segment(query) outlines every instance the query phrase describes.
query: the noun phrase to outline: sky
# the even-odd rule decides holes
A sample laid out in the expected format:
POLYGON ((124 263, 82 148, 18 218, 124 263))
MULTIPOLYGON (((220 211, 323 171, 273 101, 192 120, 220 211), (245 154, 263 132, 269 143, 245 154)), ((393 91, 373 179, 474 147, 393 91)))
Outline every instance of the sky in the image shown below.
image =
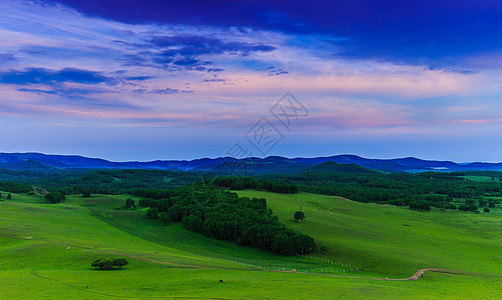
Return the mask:
POLYGON ((1 0, 0 7, 0 152, 41 152, 49 154, 74 154, 120 161, 232 156, 237 157, 279 155, 289 157, 307 157, 353 154, 371 158, 414 157, 461 162, 482 161, 502 162, 502 27, 502 1, 385 1, 381 0, 341 1, 165 1, 99 0, 21 1, 1 0))

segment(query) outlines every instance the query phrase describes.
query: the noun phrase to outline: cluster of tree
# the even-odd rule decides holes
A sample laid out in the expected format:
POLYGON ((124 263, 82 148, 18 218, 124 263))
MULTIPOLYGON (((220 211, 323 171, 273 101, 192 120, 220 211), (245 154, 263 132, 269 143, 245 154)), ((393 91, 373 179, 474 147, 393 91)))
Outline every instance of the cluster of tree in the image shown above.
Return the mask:
POLYGON ((196 184, 170 190, 168 198, 148 201, 144 199, 139 202, 140 206, 148 206, 147 215, 148 219, 159 219, 165 222, 181 222, 186 229, 202 233, 207 236, 223 240, 230 240, 242 245, 247 245, 287 255, 297 255, 309 253, 315 249, 315 243, 313 238, 307 235, 285 227, 272 212, 267 206, 265 198, 257 198, 239 197, 234 193, 220 190, 212 186, 207 186, 200 184, 196 184))
POLYGON ((153 199, 159 200, 160 199, 167 198, 171 195, 169 190, 155 189, 149 189, 142 188, 134 190, 132 194, 135 196, 153 199))
POLYGON ((25 183, 20 183, 9 181, 0 181, 0 190, 8 192, 17 193, 26 193, 32 190, 31 186, 25 183))
POLYGON ((45 195, 45 198, 48 202, 53 203, 58 203, 62 202, 67 199, 66 198, 65 194, 61 193, 63 192, 55 191, 53 191, 45 195))
POLYGON ((91 265, 92 267, 96 267, 100 269, 101 270, 111 270, 116 266, 120 268, 121 270, 123 266, 128 264, 128 263, 127 259, 123 258, 116 258, 102 257, 93 261, 91 265))
POLYGON ((131 209, 135 207, 135 201, 133 199, 127 198, 125 201, 125 206, 127 209, 131 209))
MULTIPOLYGON (((12 194, 10 193, 8 193, 6 198, 8 199, 6 200, 11 200, 12 198, 12 194)), ((0 193, 0 199, 2 197, 2 193, 0 193)))
POLYGON ((458 210, 465 211, 479 212, 478 206, 474 204, 463 204, 458 207, 458 210))
POLYGON ((480 207, 484 207, 495 208, 495 204, 496 204, 495 200, 490 199, 490 200, 483 199, 479 199, 478 202, 478 206, 480 207))
POLYGON ((87 189, 83 189, 82 194, 83 198, 90 198, 91 196, 91 190, 87 189))
POLYGON ((423 200, 418 202, 414 201, 410 202, 409 204, 409 208, 412 210, 431 211, 431 204, 428 202, 423 200))
POLYGON ((50 172, 15 171, 0 169, 0 178, 5 181, 10 180, 11 184, 16 186, 16 190, 6 189, 2 189, 2 184, 0 181, 0 190, 21 193, 27 192, 31 189, 31 185, 42 186, 46 188, 56 188, 67 195, 83 194, 89 192, 92 194, 120 194, 129 193, 138 188, 151 188, 164 189, 182 186, 199 179, 201 175, 190 172, 154 170, 139 170, 135 169, 113 170, 92 170, 86 169, 54 170, 50 172))
POLYGON ((291 185, 285 184, 279 181, 271 182, 273 181, 264 181, 249 177, 216 177, 212 182, 214 185, 231 189, 232 190, 239 190, 248 189, 265 190, 270 192, 281 193, 298 193, 298 187, 295 185, 291 185))

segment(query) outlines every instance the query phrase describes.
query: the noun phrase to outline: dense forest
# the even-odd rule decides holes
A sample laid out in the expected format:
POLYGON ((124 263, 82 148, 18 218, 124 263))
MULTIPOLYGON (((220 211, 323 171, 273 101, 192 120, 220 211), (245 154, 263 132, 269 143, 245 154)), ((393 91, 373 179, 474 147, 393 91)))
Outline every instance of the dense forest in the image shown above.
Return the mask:
POLYGON ((148 194, 151 199, 165 199, 167 190, 196 182, 203 182, 230 190, 254 189, 282 193, 295 193, 299 191, 343 197, 360 202, 390 204, 398 206, 409 206, 410 209, 427 211, 434 207, 444 209, 456 209, 474 211, 484 207, 491 208, 497 203, 495 199, 484 199, 484 197, 502 197, 502 173, 488 171, 466 172, 427 172, 415 174, 399 173, 377 173, 368 172, 356 173, 357 169, 351 169, 351 173, 326 171, 312 171, 301 174, 270 174, 257 177, 223 177, 207 172, 179 172, 155 170, 57 170, 49 172, 15 171, 0 169, 0 190, 8 192, 29 192, 33 185, 50 192, 58 192, 66 195, 77 194, 123 194, 134 193, 140 197, 148 197, 143 194, 148 194), (470 176, 480 176, 488 179, 483 182, 468 180, 470 176))
POLYGON ((4 169, 0 169, 0 182, 5 181, 23 183, 30 185, 41 186, 45 188, 58 190, 66 194, 79 194, 88 191, 94 194, 119 194, 130 193, 138 188, 147 188, 166 189, 185 185, 192 182, 208 176, 201 173, 180 172, 156 170, 127 169, 119 170, 101 170, 83 169, 57 170, 50 172, 20 171, 13 171, 4 169))
MULTIPOLYGON (((479 207, 488 206, 494 207, 495 200, 484 201, 481 196, 502 197, 502 184, 494 179, 502 174, 497 172, 478 172, 466 173, 454 172, 450 173, 430 172, 415 174, 355 174, 320 172, 310 172, 299 175, 268 175, 263 177, 269 179, 297 185, 299 190, 306 192, 344 197, 356 201, 367 203, 382 203, 400 206, 408 205, 411 209, 422 210, 428 210, 432 207, 451 209, 458 207, 451 202, 463 202, 468 205, 474 201, 478 202, 479 207), (480 182, 468 180, 465 175, 490 176, 494 181, 480 182)), ((473 210, 471 205, 469 210, 473 210)))
POLYGON ((139 190, 135 193, 151 199, 140 199, 139 206, 148 207, 147 216, 151 219, 159 219, 164 222, 181 222, 185 228, 195 232, 199 232, 213 238, 233 241, 241 245, 247 245, 286 255, 298 255, 312 252, 315 248, 315 242, 310 236, 288 228, 280 222, 271 210, 267 208, 266 200, 262 198, 255 198, 239 197, 234 193, 222 190, 210 185, 198 184, 192 184, 187 186, 164 191, 148 190, 139 190), (156 200, 162 195, 162 199, 156 200))

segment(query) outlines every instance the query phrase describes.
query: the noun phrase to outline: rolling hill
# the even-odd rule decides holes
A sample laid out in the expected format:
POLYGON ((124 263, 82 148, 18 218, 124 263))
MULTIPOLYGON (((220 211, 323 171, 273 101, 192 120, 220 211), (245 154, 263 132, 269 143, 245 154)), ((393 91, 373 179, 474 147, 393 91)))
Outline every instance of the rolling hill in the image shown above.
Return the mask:
POLYGON ((304 169, 308 172, 314 172, 335 173, 378 173, 377 171, 362 167, 354 163, 343 164, 330 161, 325 162, 310 168, 304 169))
POLYGON ((289 227, 312 235, 320 244, 327 244, 327 252, 318 250, 309 255, 288 257, 249 247, 241 247, 231 242, 212 239, 184 229, 178 222, 167 225, 147 219, 143 208, 127 210, 122 206, 126 198, 139 199, 130 195, 94 195, 86 200, 79 195, 70 195, 64 203, 46 204, 42 197, 13 194, 13 199, 0 202, 0 281, 2 285, 2 297, 8 299, 61 299, 66 298, 91 299, 372 299, 497 299, 502 294, 500 258, 496 254, 501 245, 499 219, 501 213, 498 209, 489 214, 474 214, 434 210, 426 214, 397 207, 358 203, 341 198, 303 193, 290 195, 253 191, 240 191, 239 196, 264 197, 279 219, 289 227), (123 270, 99 271, 89 267, 92 260, 101 257, 124 257, 130 262, 123 270), (417 268, 444 268, 475 273, 463 275, 427 272, 424 277, 413 281, 393 281, 385 279, 406 279, 415 273, 417 268), (301 206, 307 217, 303 223, 294 222, 291 214, 301 206))

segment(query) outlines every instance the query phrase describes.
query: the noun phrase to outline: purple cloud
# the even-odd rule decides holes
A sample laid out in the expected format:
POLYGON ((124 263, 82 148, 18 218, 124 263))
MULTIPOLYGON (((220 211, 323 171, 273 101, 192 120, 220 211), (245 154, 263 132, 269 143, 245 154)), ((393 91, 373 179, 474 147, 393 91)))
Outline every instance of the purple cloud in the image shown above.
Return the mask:
POLYGON ((116 81, 112 78, 106 76, 99 72, 84 70, 73 68, 67 68, 59 70, 54 70, 43 68, 27 68, 23 70, 11 70, 4 72, 0 72, 0 83, 15 84, 23 85, 24 84, 43 84, 52 85, 60 83, 68 82, 88 84, 94 84, 105 83, 112 84, 116 81))
POLYGON ((0 63, 4 63, 8 62, 17 61, 17 59, 13 54, 7 53, 0 53, 0 63))
POLYGON ((162 56, 169 57, 181 56, 186 57, 193 57, 206 54, 212 54, 217 55, 225 53, 241 56, 246 56, 253 52, 269 52, 275 50, 275 47, 261 44, 237 42, 230 42, 215 38, 209 38, 201 36, 189 35, 178 35, 176 36, 166 36, 156 37, 151 40, 152 43, 159 47, 167 47, 171 49, 162 52, 162 56))

